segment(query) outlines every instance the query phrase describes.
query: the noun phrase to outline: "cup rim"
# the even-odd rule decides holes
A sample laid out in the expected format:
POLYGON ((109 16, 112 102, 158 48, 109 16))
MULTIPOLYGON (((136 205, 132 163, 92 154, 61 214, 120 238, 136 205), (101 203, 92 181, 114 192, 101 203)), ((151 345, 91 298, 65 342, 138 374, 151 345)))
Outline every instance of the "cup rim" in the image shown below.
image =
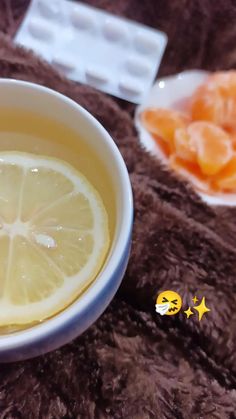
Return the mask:
POLYGON ((128 172, 126 166, 118 148, 110 135, 98 120, 84 108, 72 99, 50 88, 35 83, 14 79, 0 78, 0 87, 5 85, 14 86, 20 86, 27 89, 37 91, 43 94, 52 96, 56 99, 63 102, 81 114, 100 134, 104 142, 112 153, 116 161, 120 185, 124 215, 121 220, 121 223, 114 247, 110 256, 107 264, 102 271, 96 278, 96 279, 81 296, 65 309, 51 318, 44 321, 40 324, 33 326, 28 329, 18 331, 11 334, 0 336, 0 352, 25 346, 45 339, 58 331, 65 324, 71 321, 76 317, 82 316, 87 306, 91 304, 102 292, 109 284, 112 280, 113 274, 119 267, 120 261, 124 253, 124 249, 127 249, 130 239, 133 221, 133 198, 131 185, 128 172))

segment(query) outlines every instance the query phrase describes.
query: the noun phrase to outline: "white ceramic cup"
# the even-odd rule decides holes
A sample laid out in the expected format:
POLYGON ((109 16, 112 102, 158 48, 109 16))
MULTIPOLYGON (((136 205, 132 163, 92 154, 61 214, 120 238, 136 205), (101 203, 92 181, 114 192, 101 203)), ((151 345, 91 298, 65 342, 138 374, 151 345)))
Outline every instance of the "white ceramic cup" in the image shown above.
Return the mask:
POLYGON ((100 316, 112 299, 120 284, 128 262, 131 239, 131 235, 133 219, 133 205, 131 185, 126 167, 119 151, 111 137, 99 122, 89 113, 75 102, 59 93, 39 85, 21 81, 6 79, 0 79, 0 107, 12 107, 32 111, 66 124, 87 141, 91 147, 99 156, 110 177, 115 198, 116 216, 114 236, 109 254, 102 270, 86 292, 72 304, 63 311, 52 318, 30 328, 10 334, 0 336, 0 361, 4 362, 20 360, 37 356, 62 346, 83 332, 100 316))

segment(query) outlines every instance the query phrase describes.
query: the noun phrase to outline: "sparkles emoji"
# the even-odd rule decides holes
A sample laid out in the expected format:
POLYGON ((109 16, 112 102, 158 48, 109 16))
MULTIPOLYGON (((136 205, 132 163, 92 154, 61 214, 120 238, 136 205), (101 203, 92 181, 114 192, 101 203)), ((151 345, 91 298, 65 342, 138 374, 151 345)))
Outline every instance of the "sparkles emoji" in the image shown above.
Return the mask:
POLYGON ((205 297, 203 297, 201 302, 198 306, 194 306, 193 309, 197 311, 198 311, 199 319, 200 322, 204 314, 210 311, 210 309, 206 306, 205 301, 205 297))
POLYGON ((188 309, 183 312, 186 314, 187 318, 188 318, 192 315, 194 314, 191 310, 190 306, 188 309))

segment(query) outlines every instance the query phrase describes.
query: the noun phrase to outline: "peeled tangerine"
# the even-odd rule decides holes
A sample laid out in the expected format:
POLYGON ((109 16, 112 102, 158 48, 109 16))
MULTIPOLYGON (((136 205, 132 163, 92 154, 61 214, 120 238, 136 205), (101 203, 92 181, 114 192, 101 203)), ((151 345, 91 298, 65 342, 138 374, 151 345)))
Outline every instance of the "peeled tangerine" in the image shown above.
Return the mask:
POLYGON ((228 72, 218 72, 210 76, 203 85, 198 88, 192 98, 191 109, 191 116, 194 121, 204 120, 212 122, 222 127, 231 132, 236 130, 236 71, 230 71, 228 72))
POLYGON ((236 155, 235 153, 229 162, 219 173, 213 181, 213 185, 214 189, 221 191, 229 192, 236 191, 236 155))
POLYGON ((141 115, 142 123, 152 136, 168 160, 171 167, 192 181, 196 188, 205 191, 236 191, 236 70, 225 72, 218 72, 209 76, 204 84, 197 89, 190 101, 189 117, 174 110, 158 108, 147 108, 141 115))
MULTIPOLYGON (((230 136, 222 129, 208 122, 200 121, 202 122, 195 122, 189 125, 186 131, 183 135, 185 143, 188 139, 190 153, 193 161, 195 152, 195 159, 201 170, 204 175, 212 176, 216 174, 229 162, 233 155, 232 145, 230 136)), ((175 134, 180 135, 180 132, 175 134)))
POLYGON ((162 144, 162 147, 168 156, 175 149, 174 142, 175 131, 181 128, 185 128, 187 124, 187 118, 183 115, 175 111, 166 109, 158 108, 148 108, 142 113, 141 118, 142 122, 145 127, 153 136, 156 141, 159 142, 159 139, 166 144, 162 144))
POLYGON ((174 143, 177 156, 181 159, 186 160, 190 162, 196 162, 196 150, 194 146, 191 143, 189 134, 186 128, 181 128, 176 130, 174 138, 174 143))
POLYGON ((171 168, 189 180, 194 185, 196 189, 206 192, 209 190, 209 185, 208 178, 202 174, 199 167, 196 163, 187 161, 176 155, 172 155, 170 158, 169 163, 171 168))

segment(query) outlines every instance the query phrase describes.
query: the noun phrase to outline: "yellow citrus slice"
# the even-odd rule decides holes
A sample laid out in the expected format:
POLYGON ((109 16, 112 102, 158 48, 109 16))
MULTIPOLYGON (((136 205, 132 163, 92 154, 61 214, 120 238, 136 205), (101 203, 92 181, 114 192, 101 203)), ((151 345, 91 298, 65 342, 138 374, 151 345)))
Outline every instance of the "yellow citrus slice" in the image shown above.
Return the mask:
POLYGON ((0 327, 12 324, 21 325, 45 319, 52 316, 63 309, 76 299, 95 278, 101 268, 106 256, 109 245, 108 217, 101 198, 94 188, 82 174, 65 162, 57 159, 19 152, 0 152, 0 327))

